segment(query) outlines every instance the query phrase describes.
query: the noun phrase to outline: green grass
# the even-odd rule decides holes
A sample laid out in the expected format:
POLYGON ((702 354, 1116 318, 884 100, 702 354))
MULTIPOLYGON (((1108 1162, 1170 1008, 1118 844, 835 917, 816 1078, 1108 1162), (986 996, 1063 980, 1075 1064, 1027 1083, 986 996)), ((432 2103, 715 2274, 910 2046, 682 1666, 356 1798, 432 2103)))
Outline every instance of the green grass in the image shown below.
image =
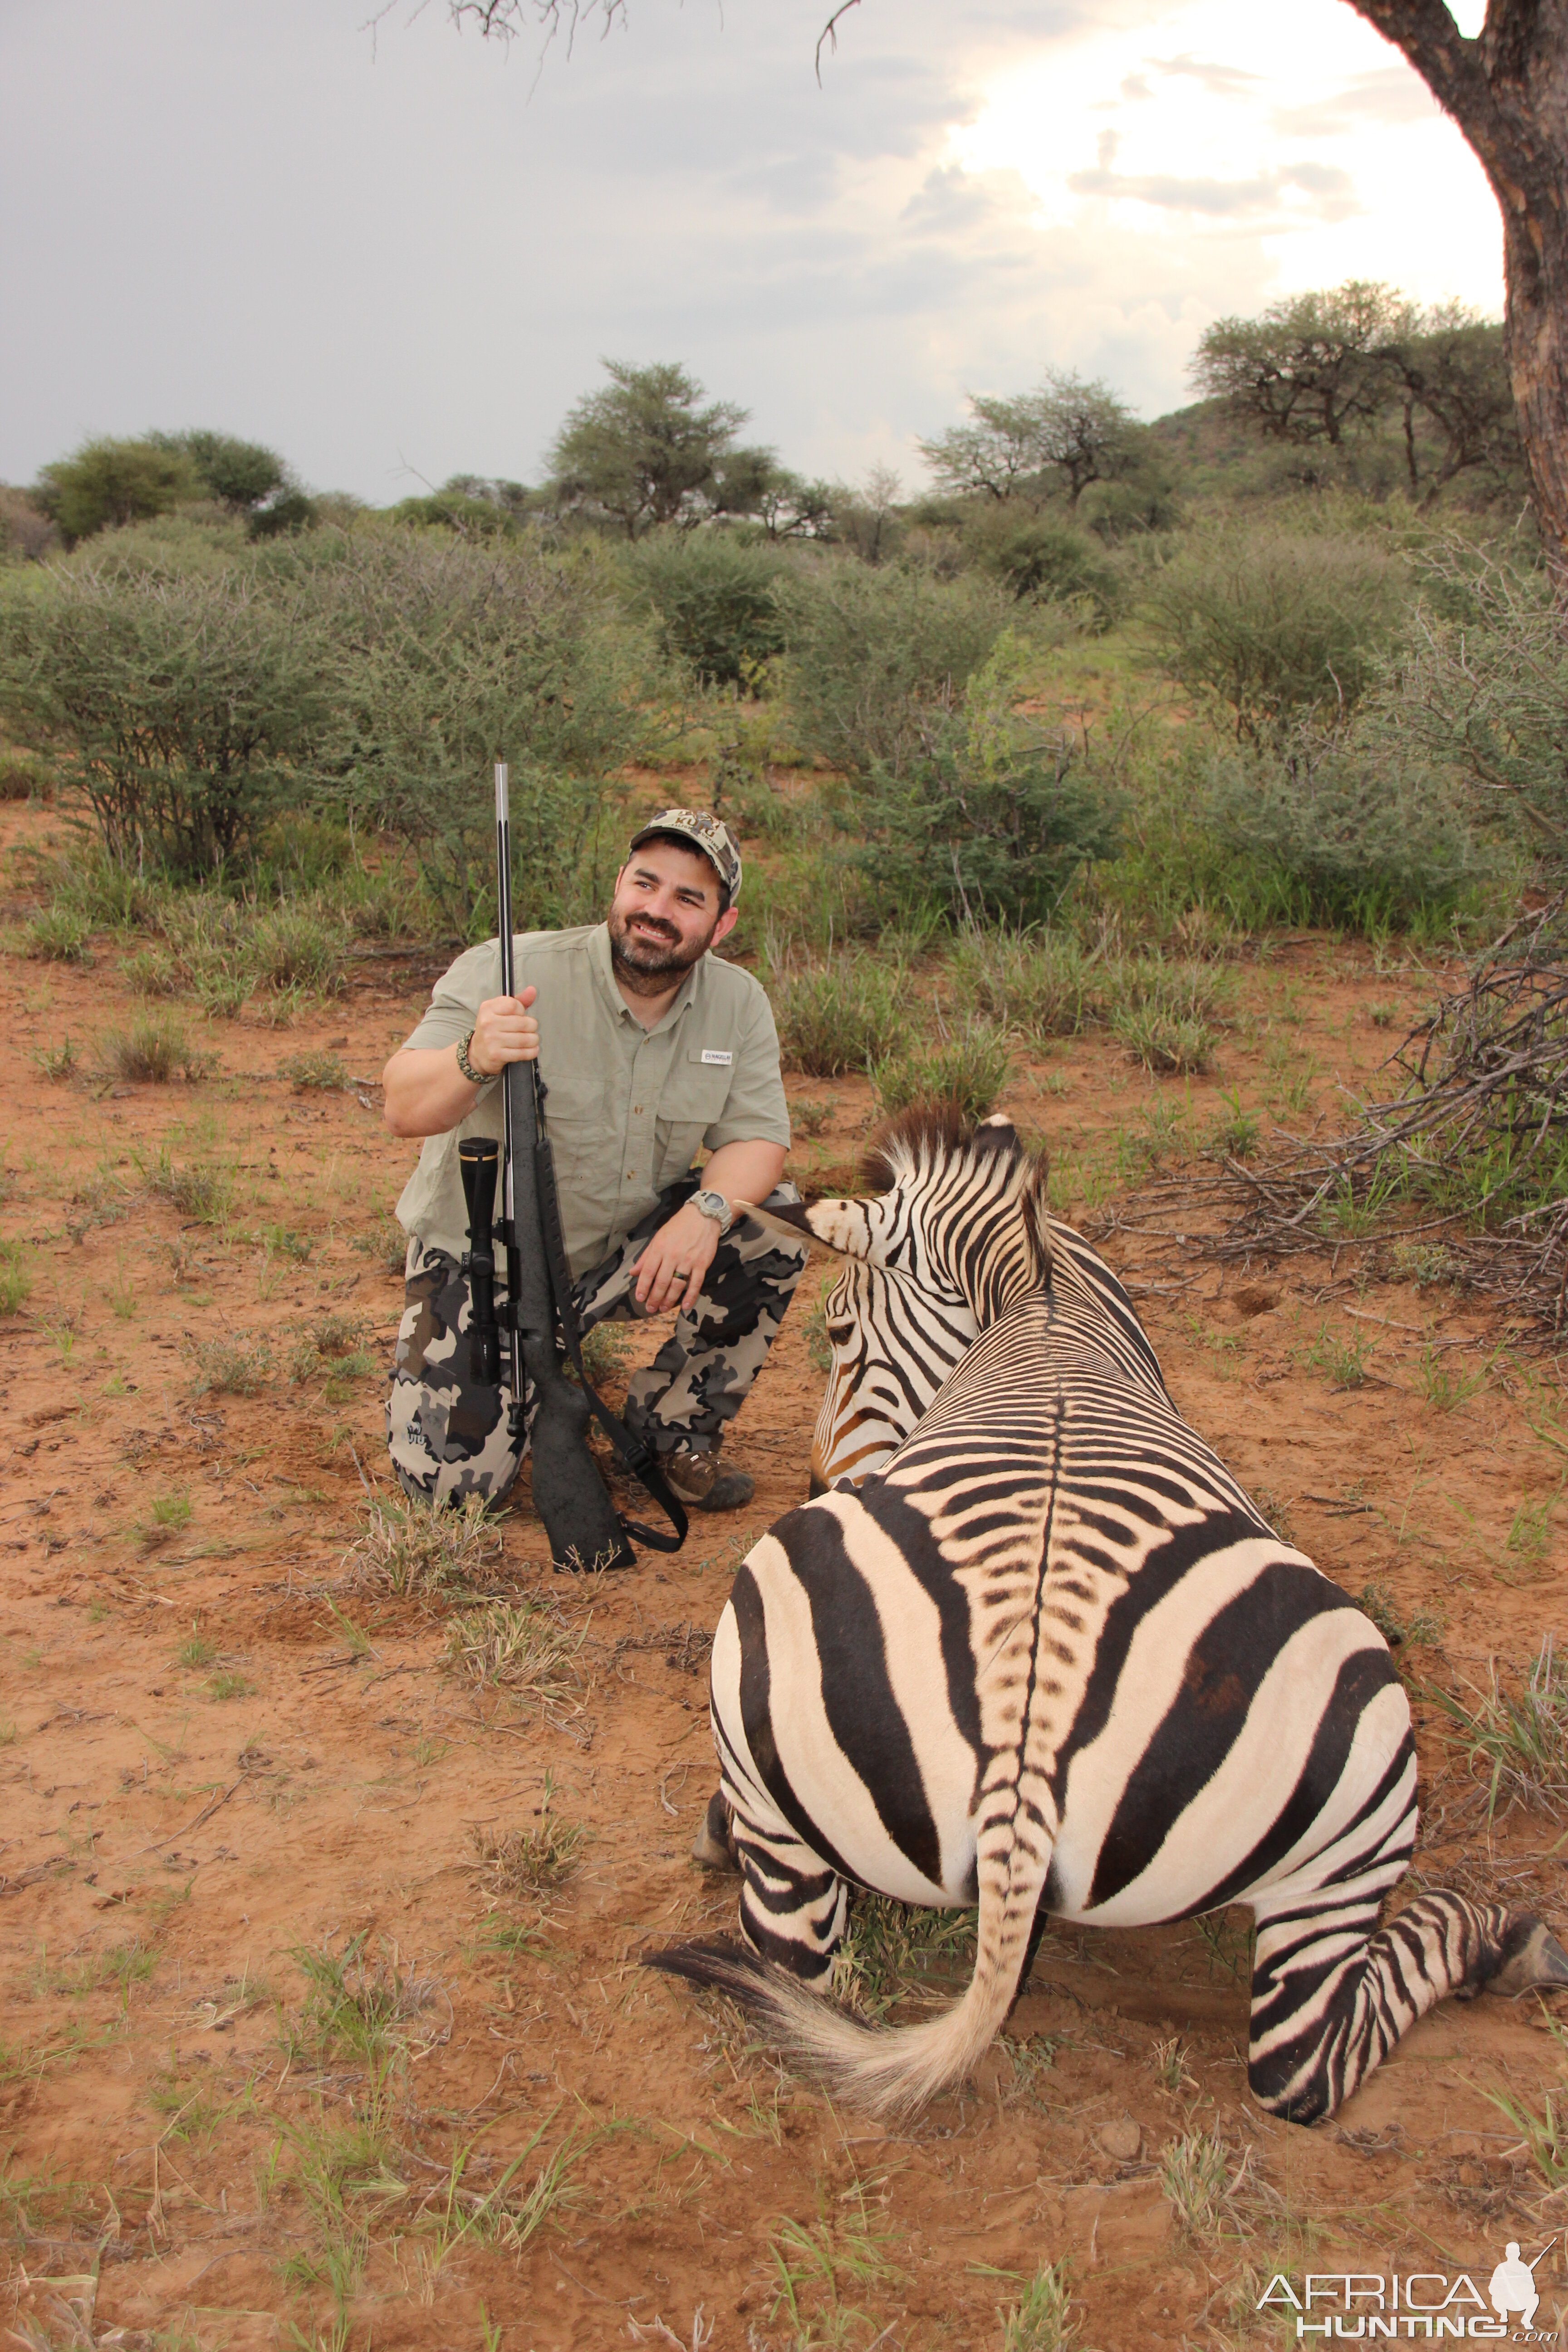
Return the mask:
POLYGON ((873 2293, 885 2299, 899 2275, 888 2252, 893 2242, 892 2228, 874 2220, 868 2210, 864 2185, 857 2179, 835 2198, 822 2182, 817 2189, 817 2219, 809 2224, 785 2216, 773 2223, 768 2247, 775 2284, 770 2318, 785 2317, 796 2346, 847 2346, 854 2331, 875 2331, 871 2315, 849 2296, 873 2293))
POLYGON ((1193 2239, 1211 2238, 1237 2226, 1237 2217, 1233 2199, 1235 2185, 1229 2168, 1228 2151, 1216 2135, 1194 2132, 1171 2139, 1161 2152, 1160 2182, 1178 2233, 1193 2239))
POLYGON ((1078 2330, 1070 2311, 1068 2260, 1064 2260, 1037 2272, 1018 2303, 996 2314, 1001 2326, 1001 2352, 1067 2352, 1078 2330))
POLYGON ((588 1832, 584 1824, 566 1822, 550 1807, 548 1790, 537 1826, 501 1832, 478 1826, 471 1832, 477 1868, 493 1895, 512 1899, 532 1895, 560 1885, 574 1873, 588 1832))
POLYGON ((246 1675, 234 1670, 221 1670, 209 1677, 204 1686, 206 1695, 212 1702, 220 1703, 252 1695, 256 1686, 246 1675))
POLYGON ((24 1244, 18 1240, 0 1240, 0 1317, 13 1316, 20 1312, 31 1295, 33 1286, 31 1275, 26 1264, 24 1244))
POLYGON ((921 1987, 920 1979, 937 1979, 928 1990, 946 1995, 973 1962, 977 1914, 972 1909, 939 1909, 905 1906, 888 1896, 862 1895, 852 1898, 848 1927, 834 1960, 833 1985, 836 1996, 866 2017, 879 2018, 897 2000, 921 1987))
POLYGON ((1568 1809, 1568 1689, 1554 1654, 1553 1635, 1548 1632, 1522 1682, 1510 1690, 1500 1678, 1495 1659, 1491 1663, 1488 1689, 1470 1688, 1473 1704, 1436 1686, 1428 1685, 1421 1695, 1436 1705, 1447 1720, 1447 1737, 1464 1751, 1470 1772, 1486 1780, 1488 1820, 1516 1803, 1560 1816, 1568 1809))
POLYGON ((1361 1387, 1368 1378, 1373 1349, 1372 1342, 1357 1334, 1346 1335, 1335 1331, 1325 1322, 1321 1327, 1316 1339, 1308 1345, 1303 1358, 1308 1367, 1328 1380, 1332 1388, 1342 1390, 1361 1387))
POLYGON ((771 992, 784 1066, 809 1076, 829 1077, 864 1070, 896 1057, 904 1046, 908 1028, 907 992, 900 969, 869 954, 848 952, 818 968, 776 979, 771 992))
POLYGON ((82 914, 68 907, 50 907, 30 919, 23 928, 25 952, 35 959, 88 965, 92 961, 89 944, 92 926, 82 914))
POLYGON ((145 1188, 153 1197, 166 1201, 185 1221, 216 1225, 227 1222, 233 1213, 233 1171, 220 1163, 193 1160, 176 1164, 165 1144, 151 1160, 142 1159, 140 1164, 145 1188))
POLYGON ((375 1261, 379 1268, 388 1276, 402 1279, 406 1268, 408 1237, 394 1216, 383 1215, 368 1229, 355 1234, 351 1244, 355 1251, 375 1261))

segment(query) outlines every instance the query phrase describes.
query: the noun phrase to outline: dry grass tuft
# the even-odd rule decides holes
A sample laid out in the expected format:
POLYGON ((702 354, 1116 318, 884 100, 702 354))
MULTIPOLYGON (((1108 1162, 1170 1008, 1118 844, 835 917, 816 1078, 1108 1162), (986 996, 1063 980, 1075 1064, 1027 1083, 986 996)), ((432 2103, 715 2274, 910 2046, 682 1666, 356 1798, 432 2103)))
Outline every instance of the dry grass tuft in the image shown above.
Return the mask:
POLYGON ((358 1580, 375 1584, 395 1594, 426 1599, 466 1588, 500 1556, 501 1541, 498 1528, 488 1519, 483 1497, 470 1495, 459 1507, 433 1506, 399 1489, 375 1494, 367 1509, 367 1527, 344 1556, 344 1565, 358 1580))
POLYGON ((521 1603, 496 1601, 455 1617, 447 1626, 447 1660, 480 1686, 497 1686, 545 1703, 563 1701, 582 1686, 579 1661, 589 1621, 569 1628, 552 1607, 524 1600, 521 1603))
POLYGON ((586 1832, 584 1824, 566 1822, 549 1808, 549 1789, 537 1827, 497 1832, 476 1824, 470 1834, 477 1859, 473 1866, 495 1895, 513 1898, 540 1893, 561 1885, 574 1870, 586 1832))
POLYGON ((168 1083, 178 1071, 190 1082, 210 1074, 214 1057, 203 1049, 193 1047, 181 1023, 171 1014, 147 1013, 133 1018, 127 1027, 107 1030, 100 1044, 105 1072, 128 1082, 168 1083))

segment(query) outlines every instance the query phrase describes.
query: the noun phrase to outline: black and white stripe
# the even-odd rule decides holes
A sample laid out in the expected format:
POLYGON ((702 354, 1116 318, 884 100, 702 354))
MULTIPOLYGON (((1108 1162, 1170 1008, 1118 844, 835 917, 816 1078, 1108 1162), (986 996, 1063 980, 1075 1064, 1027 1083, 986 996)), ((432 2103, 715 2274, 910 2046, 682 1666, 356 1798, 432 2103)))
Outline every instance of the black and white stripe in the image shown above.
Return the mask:
MULTIPOLYGON (((1047 1914, 1093 1926, 1148 1925, 1246 1902, 1258 1918, 1249 2071, 1255 2094, 1274 2112, 1308 2122, 1332 2111, 1418 2016, 1450 1991, 1568 1980, 1568 1959, 1537 1920, 1445 1895, 1425 1895, 1379 1932, 1378 1909, 1408 1864, 1417 1820, 1408 1704, 1379 1632, 1306 1557, 1279 1538, 1211 1451, 1175 1412, 1129 1300, 1107 1267, 1047 1216, 1042 1171, 999 1124, 962 1135, 914 1120, 885 1146, 887 1189, 873 1201, 819 1202, 805 1214, 815 1236, 850 1257, 840 1322, 876 1313, 884 1359, 922 1312, 951 1334, 964 1306, 978 1333, 923 1412, 906 1364, 906 1434, 882 1465, 787 1514, 746 1558, 714 1640, 710 1700, 749 1953, 682 1947, 658 1963, 738 1992, 846 2095, 887 2112, 909 2108, 969 2071, 1006 2014, 1047 1914), (979 1902, 976 1971, 965 1998, 930 2025, 871 2032, 821 2000, 853 1884, 925 1906, 979 1902)), ((837 1354, 868 1347, 865 1331, 832 1326, 837 1354)))

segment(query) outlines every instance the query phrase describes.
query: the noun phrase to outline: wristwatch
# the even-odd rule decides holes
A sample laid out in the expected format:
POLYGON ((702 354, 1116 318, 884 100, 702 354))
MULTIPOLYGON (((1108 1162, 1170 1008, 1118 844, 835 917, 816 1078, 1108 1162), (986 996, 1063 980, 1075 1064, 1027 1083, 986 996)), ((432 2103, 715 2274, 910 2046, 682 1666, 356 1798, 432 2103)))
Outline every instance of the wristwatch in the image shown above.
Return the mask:
POLYGON ((457 1043, 456 1056, 460 1072, 470 1084, 481 1087, 488 1083, 486 1076, 472 1065, 468 1053, 475 1033, 471 1030, 457 1043))
POLYGON ((691 1203, 703 1215, 719 1224, 721 1237, 727 1233, 732 1222, 732 1213, 725 1196, 715 1188, 702 1188, 691 1195, 691 1203))

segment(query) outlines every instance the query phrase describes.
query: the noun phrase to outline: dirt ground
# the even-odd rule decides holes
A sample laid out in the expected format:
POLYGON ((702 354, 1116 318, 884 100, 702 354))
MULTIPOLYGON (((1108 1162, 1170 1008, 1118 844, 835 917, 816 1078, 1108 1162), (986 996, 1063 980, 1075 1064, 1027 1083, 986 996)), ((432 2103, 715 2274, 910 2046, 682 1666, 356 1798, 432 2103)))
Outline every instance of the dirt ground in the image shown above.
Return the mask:
MULTIPOLYGON (((1247 2099, 1244 1916, 1136 1934, 1053 1933, 979 2078, 906 2131, 883 2131, 781 2073, 724 2011, 638 1965, 645 1945, 733 1923, 733 1885, 699 1874, 688 1849, 713 1780, 704 1656, 735 1565, 757 1533, 804 1496, 818 1384, 805 1329, 814 1270, 732 1445, 759 1485, 742 1521, 698 1521, 686 1553, 586 1587, 555 1576, 525 1506, 503 1520, 482 1595, 543 1600, 582 1643, 563 1690, 545 1705, 473 1680, 448 1653, 453 1612, 380 1591, 351 1552, 385 1467, 381 1395, 402 1293, 379 1238, 415 1150, 384 1131, 375 1075, 412 1024, 442 958, 368 958, 345 993, 288 1029, 185 1016, 215 1063, 201 1081, 133 1086, 101 1076, 101 1036, 133 1008, 107 937, 89 969, 0 958, 8 1027, 0 1238, 26 1243, 31 1298, 0 1325, 0 1560, 6 1627, 0 1713, 0 2122, 8 2323, 26 2345, 489 2347, 550 2352, 649 2341, 749 2352, 803 2345, 992 2347, 1036 2271, 1068 2257, 1079 2345, 1113 2348, 1294 2339, 1293 2315, 1253 2308, 1275 2272, 1489 2273, 1508 2238, 1556 2241, 1535 2273, 1544 2328, 1568 2306, 1563 2210, 1496 2096, 1540 2106, 1564 2076, 1543 2002, 1443 2007, 1328 2126, 1277 2126, 1247 2099), (558 1885, 509 1895, 480 1846, 552 1821, 582 1835, 558 1885), (1228 2186, 1210 2224, 1184 2229, 1162 2180, 1162 2157, 1194 2134, 1218 2137, 1228 2186), (155 1184, 167 1165, 217 1171, 231 1197, 217 1223, 183 1213, 155 1184), (279 1066, 311 1047, 334 1051, 356 1083, 339 1092, 293 1087, 279 1066), (215 1341, 250 1358, 255 1393, 214 1390, 215 1341), (70 1036, 75 1069, 51 1079, 39 1060, 70 1036)), ((1142 1306, 1178 1403, 1277 1517, 1352 1593, 1374 1580, 1415 1634, 1399 1651, 1414 1686, 1482 1685, 1565 1630, 1562 1507, 1568 1435, 1560 1371, 1445 1287, 1356 1281, 1355 1255, 1226 1271, 1139 1224, 1138 1173, 1238 1104, 1298 1129, 1368 1076, 1432 986, 1415 964, 1317 938, 1240 966, 1234 1027, 1211 1079, 1153 1081, 1100 1035, 1022 1065, 1005 1106, 1047 1137, 1142 1306)), ((1475 1780, 1423 1703, 1424 1880, 1534 1901, 1565 1927, 1562 1823, 1518 1808, 1489 1826, 1475 1780)), ((808 1186, 852 1162, 870 1118, 862 1083, 790 1081, 812 1110, 793 1169, 808 1186)), ((4 840, 47 830, 47 815, 0 812, 4 840)))

